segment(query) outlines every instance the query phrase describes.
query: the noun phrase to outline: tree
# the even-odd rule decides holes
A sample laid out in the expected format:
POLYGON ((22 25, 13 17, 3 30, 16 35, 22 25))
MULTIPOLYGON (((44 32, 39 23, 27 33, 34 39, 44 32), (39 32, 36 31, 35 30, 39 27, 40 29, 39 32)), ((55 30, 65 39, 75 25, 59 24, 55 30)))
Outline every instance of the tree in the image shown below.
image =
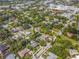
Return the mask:
POLYGON ((8 38, 12 36, 12 35, 10 31, 6 29, 1 29, 0 32, 0 39, 5 40, 6 39, 10 39, 8 38))
POLYGON ((41 46, 45 46, 46 45, 46 41, 42 40, 41 39, 39 43, 41 46))

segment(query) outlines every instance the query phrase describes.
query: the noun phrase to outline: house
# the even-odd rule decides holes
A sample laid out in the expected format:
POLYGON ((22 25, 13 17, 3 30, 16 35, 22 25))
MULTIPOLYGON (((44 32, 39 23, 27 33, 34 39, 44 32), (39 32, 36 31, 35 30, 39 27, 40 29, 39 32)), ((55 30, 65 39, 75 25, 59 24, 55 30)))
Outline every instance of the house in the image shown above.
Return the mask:
POLYGON ((38 43, 34 41, 31 41, 30 43, 33 48, 37 47, 38 45, 38 43))
POLYGON ((57 56, 54 54, 50 52, 49 51, 49 56, 48 54, 47 59, 57 59, 57 56))
POLYGON ((5 56, 9 54, 9 50, 8 52, 9 46, 0 44, 0 58, 2 58, 3 59, 5 56))
POLYGON ((67 32, 67 36, 70 37, 71 37, 75 34, 68 32, 67 32))
POLYGON ((41 34, 43 35, 39 38, 44 40, 47 41, 55 41, 56 37, 54 36, 50 36, 47 34, 41 34))
POLYGON ((49 35, 47 34, 42 34, 41 39, 46 40, 50 39, 49 38, 49 35))
POLYGON ((55 34, 53 37, 53 42, 55 42, 56 38, 55 34))
POLYGON ((77 34, 77 29, 73 28, 70 28, 69 32, 67 32, 67 35, 70 37, 75 37, 77 34))
POLYGON ((57 7, 55 9, 63 11, 68 10, 68 6, 61 5, 57 5, 57 7))
POLYGON ((57 34, 59 36, 63 35, 62 34, 62 31, 58 31, 57 34))
POLYGON ((18 21, 15 15, 13 15, 10 17, 10 21, 17 23, 18 23, 18 21))
POLYGON ((12 28, 12 30, 11 31, 15 33, 16 32, 22 31, 23 30, 22 27, 15 27, 17 28, 12 28))
POLYGON ((73 49, 69 49, 70 58, 68 59, 79 59, 79 52, 78 54, 77 50, 73 49))
POLYGON ((79 55, 75 55, 77 56, 70 58, 73 59, 79 59, 79 55))
POLYGON ((8 24, 4 25, 1 26, 4 28, 8 28, 8 24))
POLYGON ((23 24, 23 28, 26 29, 30 29, 31 27, 31 25, 29 24, 23 24))
POLYGON ((70 49, 68 50, 70 55, 70 56, 79 55, 78 51, 74 49, 70 49))
POLYGON ((15 59, 15 54, 10 54, 8 55, 7 55, 5 59, 15 59))
POLYGON ((34 30, 35 28, 35 32, 40 32, 40 27, 35 27, 34 30))
POLYGON ((26 36, 30 35, 32 33, 29 31, 27 31, 25 32, 26 36))
POLYGON ((24 49, 20 51, 18 51, 18 55, 22 58, 27 55, 31 55, 32 53, 30 50, 25 48, 26 49, 24 49))
POLYGON ((1 10, 9 8, 9 6, 0 6, 0 10, 3 9, 1 10))

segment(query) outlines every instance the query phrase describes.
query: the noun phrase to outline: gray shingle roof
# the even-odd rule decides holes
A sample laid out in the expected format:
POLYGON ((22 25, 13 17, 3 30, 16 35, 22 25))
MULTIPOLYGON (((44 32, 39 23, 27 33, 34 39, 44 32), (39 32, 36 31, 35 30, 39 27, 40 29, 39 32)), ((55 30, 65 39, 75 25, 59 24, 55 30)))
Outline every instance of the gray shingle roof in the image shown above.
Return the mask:
POLYGON ((1 53, 2 52, 9 48, 10 47, 5 46, 7 45, 2 45, 1 43, 0 48, 1 53))

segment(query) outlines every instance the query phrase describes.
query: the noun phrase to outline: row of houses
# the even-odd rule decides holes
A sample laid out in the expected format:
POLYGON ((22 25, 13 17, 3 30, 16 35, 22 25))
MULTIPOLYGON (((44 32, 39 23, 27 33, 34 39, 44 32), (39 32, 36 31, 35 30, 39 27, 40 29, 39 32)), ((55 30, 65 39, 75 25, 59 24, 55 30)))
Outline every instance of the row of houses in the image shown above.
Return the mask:
POLYGON ((9 49, 10 49, 10 46, 7 45, 4 45, 4 44, 0 44, 0 59, 19 59, 20 56, 22 59, 24 56, 32 55, 32 51, 30 51, 29 49, 25 48, 17 52, 18 56, 16 56, 14 53, 11 53, 9 49), (18 56, 19 56, 19 57, 18 56))
MULTIPOLYGON (((4 44, 0 44, 0 58, 3 59, 16 59, 14 58, 18 59, 20 57, 16 57, 16 55, 12 53, 9 52, 9 48, 10 46, 4 44)), ((18 56, 20 56, 22 59, 24 56, 33 55, 33 52, 30 50, 26 48, 23 49, 17 52, 18 56)), ((68 49, 69 53, 70 56, 66 58, 69 59, 79 59, 79 54, 77 50, 70 48, 72 49, 68 49)), ((57 56, 54 54, 50 52, 49 54, 48 52, 49 56, 48 54, 47 59, 53 59, 51 58, 57 59, 57 56)), ((39 57, 42 58, 44 57, 39 57)), ((33 56, 33 58, 34 58, 34 57, 33 56)))

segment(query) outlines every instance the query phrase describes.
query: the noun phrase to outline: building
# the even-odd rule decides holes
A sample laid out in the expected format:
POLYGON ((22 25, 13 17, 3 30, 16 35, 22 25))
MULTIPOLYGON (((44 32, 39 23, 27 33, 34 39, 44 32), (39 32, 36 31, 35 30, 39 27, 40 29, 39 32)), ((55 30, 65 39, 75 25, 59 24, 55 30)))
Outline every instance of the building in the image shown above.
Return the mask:
POLYGON ((69 53, 70 55, 69 59, 79 59, 79 52, 78 54, 77 50, 73 49, 69 49, 69 53))
POLYGON ((8 48, 9 50, 9 46, 0 44, 0 58, 2 59, 6 57, 9 53, 8 48))
POLYGON ((18 51, 18 55, 22 58, 26 56, 27 55, 31 55, 32 53, 30 50, 25 48, 26 49, 24 49, 20 51, 18 51))
POLYGON ((57 59, 57 56, 54 54, 50 52, 47 58, 48 59, 57 59))
POLYGON ((37 57, 33 55, 33 58, 32 59, 57 59, 57 56, 54 54, 50 52, 46 54, 49 56, 46 56, 46 58, 42 56, 41 56, 38 58, 37 57))
POLYGON ((79 52, 78 54, 77 50, 73 49, 69 49, 69 52, 70 56, 79 55, 79 52))
POLYGON ((11 30, 13 33, 18 32, 23 30, 22 27, 15 27, 17 28, 12 28, 12 30, 11 30))
POLYGON ((35 28, 35 32, 40 32, 40 27, 35 27, 34 30, 35 28))
POLYGON ((5 59, 15 59, 15 54, 10 54, 8 55, 7 55, 5 59))
POLYGON ((71 37, 75 34, 68 32, 67 32, 67 36, 70 37, 71 37))
POLYGON ((30 43, 33 48, 37 47, 38 45, 38 43, 34 41, 31 41, 30 43))

